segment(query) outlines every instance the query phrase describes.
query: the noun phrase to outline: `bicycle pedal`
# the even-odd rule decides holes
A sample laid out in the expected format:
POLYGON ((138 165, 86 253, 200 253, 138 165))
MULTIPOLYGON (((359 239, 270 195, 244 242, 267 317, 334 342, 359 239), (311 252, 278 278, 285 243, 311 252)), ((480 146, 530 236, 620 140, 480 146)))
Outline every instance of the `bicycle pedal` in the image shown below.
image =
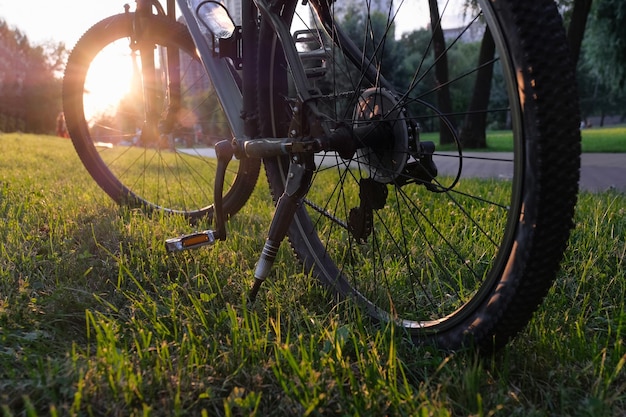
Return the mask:
POLYGON ((213 230, 205 230, 205 231, 189 234, 174 238, 167 239, 165 243, 167 252, 178 252, 186 250, 214 244, 216 240, 213 230))

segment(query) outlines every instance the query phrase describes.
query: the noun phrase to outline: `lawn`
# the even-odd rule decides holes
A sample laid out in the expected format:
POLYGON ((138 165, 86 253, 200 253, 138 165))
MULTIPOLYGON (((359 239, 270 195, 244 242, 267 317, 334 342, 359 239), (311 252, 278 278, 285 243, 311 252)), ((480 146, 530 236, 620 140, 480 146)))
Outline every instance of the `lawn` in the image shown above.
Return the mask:
POLYGON ((583 152, 621 152, 619 153, 626 152, 626 126, 617 126, 619 127, 593 128, 582 130, 582 148, 583 152))
MULTIPOLYGON (((582 143, 582 152, 626 153, 626 126, 617 126, 615 127, 597 128, 585 129, 581 131, 582 143)), ((512 136, 510 131, 489 131, 487 134, 487 151, 512 151, 512 136)), ((438 143, 438 135, 434 133, 423 133, 420 139, 431 141, 438 143)))
MULTIPOLYGON (((42 136, 12 134, 0 136, 0 363, 0 409, 3 415, 102 415, 145 416, 199 415, 220 416, 245 415, 272 416, 294 415, 529 416, 622 416, 626 410, 625 333, 626 194, 614 192, 580 194, 573 234, 557 281, 531 323, 519 336, 493 357, 481 357, 471 351, 447 354, 433 349, 408 345, 393 327, 375 328, 348 303, 333 305, 323 290, 309 281, 285 244, 281 247, 276 265, 254 309, 246 307, 245 296, 272 211, 267 185, 262 177, 248 205, 228 223, 229 239, 212 248, 170 256, 164 251, 164 239, 190 230, 184 219, 128 211, 115 205, 95 184, 86 173, 68 140, 42 136)), ((595 130, 583 131, 584 140, 597 141, 587 134, 595 130)))

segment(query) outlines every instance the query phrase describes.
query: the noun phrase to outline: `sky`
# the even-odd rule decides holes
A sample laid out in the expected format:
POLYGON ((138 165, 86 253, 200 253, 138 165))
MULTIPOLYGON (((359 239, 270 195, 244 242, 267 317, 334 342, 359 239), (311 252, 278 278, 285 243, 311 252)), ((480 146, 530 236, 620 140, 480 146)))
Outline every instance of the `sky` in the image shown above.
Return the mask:
POLYGON ((64 42, 68 48, 72 48, 85 31, 100 20, 112 14, 123 13, 125 3, 131 4, 131 10, 134 10, 134 0, 0 0, 0 17, 7 22, 10 27, 20 29, 28 38, 31 45, 38 45, 49 41, 64 42))
MULTIPOLYGON (((104 18, 124 11, 123 5, 127 3, 131 5, 131 10, 135 9, 135 0, 0 0, 0 18, 4 19, 11 27, 19 29, 26 34, 31 44, 36 45, 49 41, 64 42, 68 48, 72 48, 84 32, 88 30, 91 26, 104 18)), ((397 18, 400 30, 405 23, 403 19, 408 19, 407 24, 416 24, 414 20, 417 15, 427 20, 427 11, 418 11, 413 15, 404 13, 397 18)), ((460 0, 451 0, 452 5, 460 0)), ((444 27, 451 24, 446 25, 444 20, 444 27)))

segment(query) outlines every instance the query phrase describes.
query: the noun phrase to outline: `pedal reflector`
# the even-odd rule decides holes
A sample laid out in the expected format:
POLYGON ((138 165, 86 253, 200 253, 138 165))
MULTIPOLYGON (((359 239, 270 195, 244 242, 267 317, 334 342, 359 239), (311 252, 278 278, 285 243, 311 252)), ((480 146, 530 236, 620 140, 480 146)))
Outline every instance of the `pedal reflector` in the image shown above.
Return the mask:
POLYGON ((215 238, 213 230, 206 230, 204 231, 195 233, 175 238, 167 239, 165 243, 168 252, 175 252, 197 248, 203 246, 215 244, 215 238))

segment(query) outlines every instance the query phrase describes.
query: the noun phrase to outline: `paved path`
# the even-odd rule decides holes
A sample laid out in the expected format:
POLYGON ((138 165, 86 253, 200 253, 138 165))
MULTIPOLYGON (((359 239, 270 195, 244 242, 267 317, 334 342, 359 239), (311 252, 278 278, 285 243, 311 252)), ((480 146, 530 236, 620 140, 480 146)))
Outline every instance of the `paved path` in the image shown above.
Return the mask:
MULTIPOLYGON (((581 173, 580 188, 585 191, 598 192, 613 188, 622 192, 626 192, 626 153, 616 154, 604 154, 588 153, 581 156, 581 173)), ((490 178, 488 177, 510 178, 512 175, 508 161, 511 157, 511 153, 468 153, 464 155, 463 168, 463 176, 490 178)), ((440 174, 454 175, 458 169, 456 158, 441 156, 435 159, 440 174)))
POLYGON ((619 154, 583 154, 581 162, 581 182, 580 180, 581 189, 594 192, 599 191, 604 191, 610 188, 614 188, 622 192, 626 192, 626 154, 623 153, 619 154))
MULTIPOLYGON (((581 163, 581 173, 580 188, 585 191, 598 192, 613 188, 626 193, 626 153, 615 154, 593 153, 582 154, 581 163)), ((504 178, 511 178, 510 165, 511 153, 491 153, 469 152, 464 155, 463 168, 463 176, 487 178, 493 177, 504 178)), ((455 175, 458 169, 456 154, 444 154, 440 154, 434 158, 440 174, 444 175, 455 175)), ((206 148, 199 150, 193 150, 207 156, 215 157, 214 149, 210 148, 206 148)))

